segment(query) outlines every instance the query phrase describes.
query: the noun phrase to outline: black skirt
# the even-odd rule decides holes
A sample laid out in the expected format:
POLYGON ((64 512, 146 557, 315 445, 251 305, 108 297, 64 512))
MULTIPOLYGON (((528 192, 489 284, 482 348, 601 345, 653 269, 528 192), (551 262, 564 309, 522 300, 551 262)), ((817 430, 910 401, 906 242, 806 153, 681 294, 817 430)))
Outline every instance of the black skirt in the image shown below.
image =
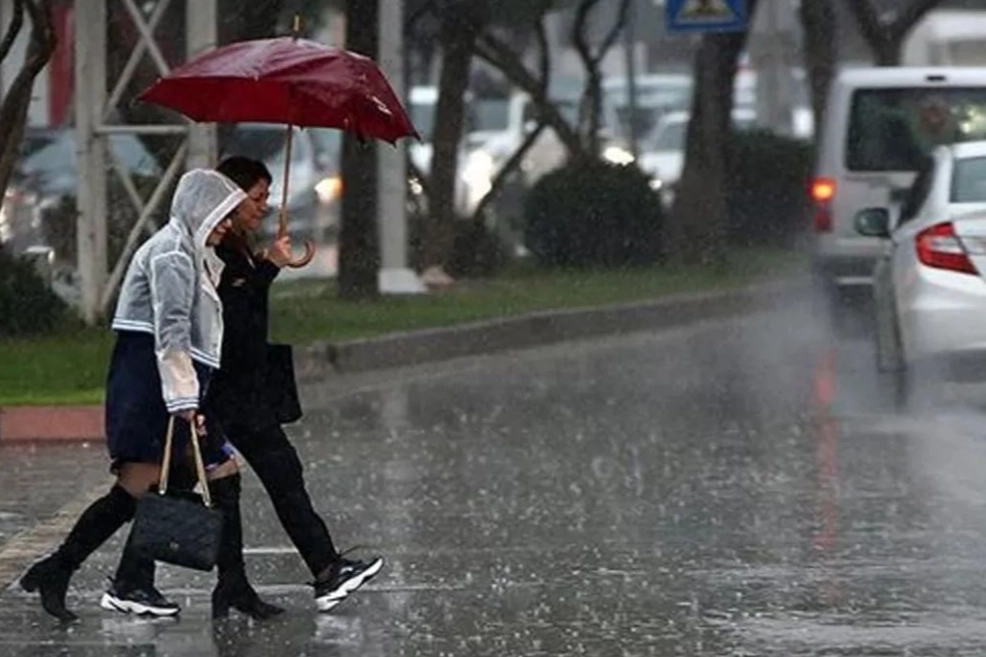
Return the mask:
MULTIPOLYGON (((162 387, 152 335, 133 331, 118 331, 111 358, 106 391, 105 420, 108 450, 113 463, 112 470, 116 471, 123 463, 161 463, 166 433, 170 416, 163 399, 162 387)), ((207 408, 202 408, 206 418, 207 434, 201 442, 202 454, 207 467, 212 468, 228 460, 233 454, 233 449, 225 439, 216 423, 212 422, 207 408)), ((173 460, 176 466, 185 462, 189 456, 190 434, 188 424, 180 419, 176 421, 173 441, 173 460)), ((194 365, 200 383, 201 395, 204 400, 211 369, 195 361, 194 365)))

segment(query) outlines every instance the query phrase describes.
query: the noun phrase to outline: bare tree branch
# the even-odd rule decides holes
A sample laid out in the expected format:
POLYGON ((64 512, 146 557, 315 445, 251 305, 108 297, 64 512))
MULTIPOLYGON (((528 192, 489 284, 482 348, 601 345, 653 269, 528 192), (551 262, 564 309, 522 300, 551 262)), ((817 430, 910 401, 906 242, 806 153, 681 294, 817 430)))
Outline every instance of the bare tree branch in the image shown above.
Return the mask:
MULTIPOLYGON (((914 25, 919 21, 930 11, 940 4, 942 0, 911 0, 895 18, 889 27, 888 25, 891 40, 902 40, 914 25)), ((869 4, 869 0, 865 0, 865 5, 869 4)), ((864 0, 859 0, 862 4, 864 0)))
POLYGON ((845 4, 853 16, 864 38, 868 44, 873 44, 878 43, 884 39, 884 27, 876 7, 868 0, 845 0, 845 4))
POLYGON ((884 66, 898 64, 902 41, 913 27, 926 14, 940 4, 942 0, 906 0, 900 12, 888 21, 883 20, 872 0, 845 0, 846 5, 856 21, 863 36, 873 53, 877 63, 884 66))
POLYGON ((543 114, 544 121, 555 131, 570 153, 577 154, 584 150, 578 134, 547 97, 547 88, 527 68, 516 54, 504 43, 486 30, 477 40, 475 54, 504 73, 506 77, 532 97, 543 114))
POLYGON ((0 174, 0 190, 5 190, 14 168, 31 98, 31 93, 34 80, 47 63, 55 49, 56 41, 50 4, 50 0, 24 0, 24 6, 31 20, 30 39, 24 63, 5 94, 0 105, 0 174))
MULTIPOLYGON (((473 221, 480 221, 486 209, 497 196, 509 178, 512 172, 518 168, 522 162, 524 157, 542 133, 546 126, 542 116, 535 129, 528 134, 518 148, 501 167, 492 180, 490 189, 479 202, 472 216, 473 221)), ((550 54, 545 27, 543 21, 537 23, 536 34, 539 51, 540 75, 542 90, 547 90, 550 74, 550 54)))
POLYGON ((9 25, 0 44, 0 62, 2 62, 8 55, 16 38, 23 26, 24 10, 24 0, 14 0, 14 4, 13 8, 14 12, 9 25))
POLYGON ((621 0, 615 22, 594 54, 587 40, 587 26, 589 14, 598 4, 600 0, 582 0, 577 8, 572 30, 572 39, 586 70, 588 80, 579 108, 579 128, 583 135, 589 151, 594 154, 599 153, 599 127, 602 110, 601 91, 601 75, 599 69, 600 63, 614 43, 625 23, 629 6, 629 0, 621 0))
POLYGON ((491 183, 490 189, 481 199, 473 213, 472 221, 480 221, 486 209, 495 198, 507 181, 511 172, 517 169, 522 162, 524 157, 547 126, 543 121, 539 121, 535 129, 525 136, 524 140, 516 151, 511 155, 498 172, 491 183))
POLYGON ((620 34, 626 21, 630 4, 630 0, 621 0, 621 4, 617 13, 617 18, 610 30, 606 35, 601 43, 596 62, 600 61, 613 46, 620 34))
POLYGON ((571 39, 581 59, 588 64, 594 61, 590 46, 588 44, 586 32, 586 25, 588 21, 588 16, 599 0, 583 0, 576 9, 576 14, 572 26, 572 30, 571 39))

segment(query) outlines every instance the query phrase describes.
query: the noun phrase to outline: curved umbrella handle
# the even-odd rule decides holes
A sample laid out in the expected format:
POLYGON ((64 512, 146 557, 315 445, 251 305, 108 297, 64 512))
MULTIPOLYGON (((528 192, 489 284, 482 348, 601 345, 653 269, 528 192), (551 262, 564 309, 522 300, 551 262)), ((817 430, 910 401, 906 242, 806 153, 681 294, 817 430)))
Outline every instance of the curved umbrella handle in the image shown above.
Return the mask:
POLYGON ((309 264, 314 257, 316 250, 312 240, 305 240, 305 254, 298 259, 288 263, 287 266, 294 268, 300 268, 309 264))

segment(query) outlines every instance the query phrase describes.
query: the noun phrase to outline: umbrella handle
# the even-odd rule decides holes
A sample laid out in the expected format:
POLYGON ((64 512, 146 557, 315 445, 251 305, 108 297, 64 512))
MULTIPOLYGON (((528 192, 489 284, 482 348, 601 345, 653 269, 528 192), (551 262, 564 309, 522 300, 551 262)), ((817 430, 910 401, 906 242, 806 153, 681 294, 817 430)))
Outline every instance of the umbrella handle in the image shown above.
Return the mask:
POLYGON ((287 263, 287 266, 294 268, 300 268, 306 266, 313 258, 316 252, 314 244, 311 240, 305 240, 305 254, 297 260, 287 263))

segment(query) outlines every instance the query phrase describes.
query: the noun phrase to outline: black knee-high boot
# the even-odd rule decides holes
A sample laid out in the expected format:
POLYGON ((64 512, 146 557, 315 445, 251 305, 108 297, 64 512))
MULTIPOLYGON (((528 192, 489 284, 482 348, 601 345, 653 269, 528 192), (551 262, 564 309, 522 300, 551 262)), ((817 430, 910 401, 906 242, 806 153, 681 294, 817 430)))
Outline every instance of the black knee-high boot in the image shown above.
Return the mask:
POLYGON ((29 592, 40 591, 43 608, 52 615, 64 621, 76 620, 77 616, 65 607, 65 598, 70 578, 92 552, 96 550, 124 524, 133 518, 135 511, 135 500, 120 485, 114 485, 106 495, 92 503, 82 514, 69 534, 55 552, 34 564, 19 581, 22 588, 29 592))
POLYGON ((247 580, 243 555, 242 524, 240 509, 241 476, 238 474, 210 481, 209 486, 214 505, 223 512, 223 526, 217 567, 218 571, 218 583, 212 595, 213 618, 226 618, 231 607, 256 619, 266 619, 282 613, 284 609, 262 601, 247 580))

